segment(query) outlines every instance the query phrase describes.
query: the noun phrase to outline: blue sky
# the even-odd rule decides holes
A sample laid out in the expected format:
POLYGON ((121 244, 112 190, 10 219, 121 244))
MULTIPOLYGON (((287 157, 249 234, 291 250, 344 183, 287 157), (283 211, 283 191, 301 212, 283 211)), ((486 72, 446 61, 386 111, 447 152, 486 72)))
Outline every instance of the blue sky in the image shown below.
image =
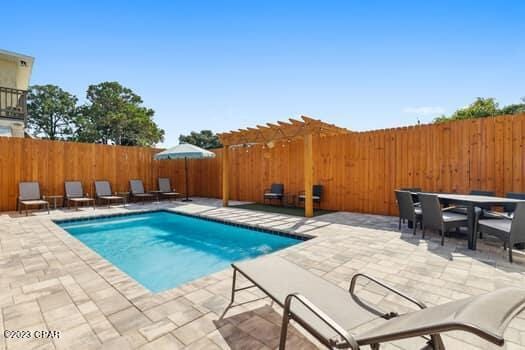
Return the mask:
POLYGON ((30 55, 36 58, 32 79, 33 84, 56 84, 83 100, 88 84, 117 80, 142 96, 146 105, 156 111, 156 120, 166 131, 165 146, 178 143, 178 135, 193 130, 210 129, 220 132, 306 114, 354 130, 385 128, 430 121, 438 114, 449 113, 469 103, 477 96, 494 97, 503 104, 516 103, 525 93, 525 1, 248 1, 189 1, 22 1, 7 1, 2 4, 4 34, 0 42, 0 48, 30 55), (7 36, 5 28, 17 28, 7 36))

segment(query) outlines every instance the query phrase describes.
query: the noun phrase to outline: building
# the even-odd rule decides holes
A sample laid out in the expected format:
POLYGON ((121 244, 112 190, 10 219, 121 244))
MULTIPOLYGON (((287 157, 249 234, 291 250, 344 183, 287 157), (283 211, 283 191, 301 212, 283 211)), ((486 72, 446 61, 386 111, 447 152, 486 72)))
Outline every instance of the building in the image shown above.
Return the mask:
POLYGON ((34 58, 24 55, 3 50, 0 49, 0 136, 24 137, 27 115, 27 92, 31 75, 34 58))

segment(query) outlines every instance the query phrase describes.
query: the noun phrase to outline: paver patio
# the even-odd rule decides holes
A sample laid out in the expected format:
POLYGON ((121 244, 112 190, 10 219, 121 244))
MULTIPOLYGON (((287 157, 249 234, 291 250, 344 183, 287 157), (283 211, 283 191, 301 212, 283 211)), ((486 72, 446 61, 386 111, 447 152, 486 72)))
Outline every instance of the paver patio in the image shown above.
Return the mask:
MULTIPOLYGON (((478 245, 478 251, 467 250, 465 239, 447 238, 444 247, 440 246, 438 234, 431 234, 424 240, 408 231, 397 232, 397 218, 349 213, 334 213, 310 219, 231 208, 220 208, 220 202, 212 199, 199 199, 190 204, 174 203, 152 204, 75 211, 57 210, 48 215, 41 213, 28 217, 0 214, 0 320, 3 330, 60 330, 60 339, 0 339, 0 349, 147 349, 274 349, 278 343, 280 320, 279 308, 270 305, 268 299, 232 308, 221 321, 219 316, 229 301, 231 286, 231 270, 227 269, 166 292, 153 294, 54 224, 51 219, 85 216, 162 208, 311 235, 315 238, 276 253, 304 267, 343 288, 347 288, 352 275, 357 272, 369 273, 420 299, 429 305, 438 304, 510 285, 525 287, 525 258, 517 253, 514 264, 509 264, 500 245, 483 239, 478 245)), ((372 285, 362 284, 358 294, 373 304, 394 307, 401 311, 410 309, 408 304, 372 285)), ((491 349, 496 347, 468 333, 452 332, 443 337, 449 349, 491 349)), ((510 325, 505 334, 507 349, 525 349, 525 313, 521 313, 510 325)), ((317 348, 316 343, 296 329, 289 333, 288 348, 293 349, 317 348)), ((382 348, 420 349, 425 343, 423 339, 384 344, 382 348)), ((263 297, 261 292, 251 289, 238 293, 237 302, 263 297)))

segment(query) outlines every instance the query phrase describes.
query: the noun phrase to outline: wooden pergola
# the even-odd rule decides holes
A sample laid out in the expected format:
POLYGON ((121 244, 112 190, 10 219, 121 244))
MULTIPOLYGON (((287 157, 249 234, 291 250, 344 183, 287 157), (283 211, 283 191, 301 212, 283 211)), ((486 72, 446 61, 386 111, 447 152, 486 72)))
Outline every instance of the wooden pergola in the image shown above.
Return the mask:
POLYGON ((287 122, 279 121, 274 124, 269 122, 264 126, 258 125, 254 128, 249 127, 247 128, 218 134, 220 140, 223 145, 223 162, 222 169, 223 175, 222 182, 223 206, 228 206, 229 198, 229 148, 236 145, 255 144, 260 143, 270 145, 276 141, 303 138, 304 142, 304 175, 305 197, 305 217, 313 217, 313 200, 312 196, 313 178, 313 152, 312 145, 313 135, 330 135, 343 133, 347 133, 349 130, 311 118, 302 115, 300 120, 291 119, 287 122))

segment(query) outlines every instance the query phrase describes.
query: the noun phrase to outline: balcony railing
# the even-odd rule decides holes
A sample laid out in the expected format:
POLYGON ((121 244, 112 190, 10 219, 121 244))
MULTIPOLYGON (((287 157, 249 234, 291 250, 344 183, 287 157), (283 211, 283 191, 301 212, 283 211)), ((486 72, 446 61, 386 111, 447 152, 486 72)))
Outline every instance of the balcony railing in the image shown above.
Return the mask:
POLYGON ((11 119, 22 120, 25 122, 27 115, 27 91, 3 87, 0 86, 0 118, 6 118, 11 119))

